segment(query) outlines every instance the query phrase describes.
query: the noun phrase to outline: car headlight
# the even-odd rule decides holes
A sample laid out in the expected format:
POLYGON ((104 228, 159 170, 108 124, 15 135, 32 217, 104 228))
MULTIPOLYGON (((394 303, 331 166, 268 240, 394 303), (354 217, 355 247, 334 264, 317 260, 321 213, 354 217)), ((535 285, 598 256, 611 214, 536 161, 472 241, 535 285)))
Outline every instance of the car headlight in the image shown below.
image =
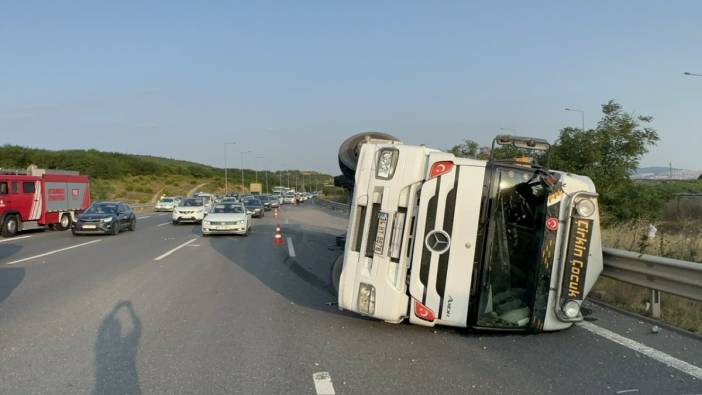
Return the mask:
POLYGON ((397 159, 399 151, 396 149, 382 149, 379 154, 376 171, 376 177, 383 179, 390 179, 393 177, 395 169, 397 163, 397 159))
POLYGON ((577 301, 573 300, 568 300, 563 306, 563 312, 567 318, 572 319, 574 319, 578 317, 580 310, 580 305, 577 301))
POLYGON ((576 212, 582 217, 589 217, 593 215, 595 211, 595 205, 591 199, 582 199, 576 203, 576 212))
POLYGON ((109 218, 105 218, 101 219, 102 222, 107 223, 112 222, 113 218, 111 217, 107 217, 109 218))
POLYGON ((359 288, 357 303, 359 313, 367 315, 373 315, 375 310, 375 286, 365 283, 360 283, 359 288))
POLYGON ((209 221, 203 221, 202 224, 204 225, 208 225, 209 227, 210 223, 209 221))

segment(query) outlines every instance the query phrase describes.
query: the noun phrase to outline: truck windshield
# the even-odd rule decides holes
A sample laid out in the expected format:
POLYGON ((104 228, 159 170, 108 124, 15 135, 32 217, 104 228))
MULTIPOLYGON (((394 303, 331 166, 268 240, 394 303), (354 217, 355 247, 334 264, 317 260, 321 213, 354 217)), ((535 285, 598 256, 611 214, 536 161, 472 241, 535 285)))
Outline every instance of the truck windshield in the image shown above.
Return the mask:
POLYGON ((543 237, 546 208, 547 191, 540 174, 531 169, 495 167, 489 197, 489 211, 486 245, 480 295, 478 326, 511 328, 527 326, 532 314, 535 289, 534 273, 538 263, 539 251, 543 237))

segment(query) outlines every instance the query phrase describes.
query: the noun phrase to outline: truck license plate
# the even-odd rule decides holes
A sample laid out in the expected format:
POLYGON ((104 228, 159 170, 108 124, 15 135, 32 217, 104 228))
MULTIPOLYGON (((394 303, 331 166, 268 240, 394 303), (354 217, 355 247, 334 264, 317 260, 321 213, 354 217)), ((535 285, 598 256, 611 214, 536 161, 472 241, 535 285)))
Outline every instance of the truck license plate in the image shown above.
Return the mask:
POLYGON ((386 230, 387 230, 387 224, 389 215, 385 212, 378 212, 378 223, 376 237, 374 245, 374 254, 378 255, 382 255, 384 250, 386 230))

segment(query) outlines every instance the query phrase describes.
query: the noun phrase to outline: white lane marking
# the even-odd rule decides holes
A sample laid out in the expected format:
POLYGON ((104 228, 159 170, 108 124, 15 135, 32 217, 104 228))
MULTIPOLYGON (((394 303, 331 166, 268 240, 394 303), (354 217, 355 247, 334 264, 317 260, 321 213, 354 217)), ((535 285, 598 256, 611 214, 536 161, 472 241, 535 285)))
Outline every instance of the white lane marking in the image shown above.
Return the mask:
POLYGON ((161 227, 169 224, 172 222, 167 222, 159 224, 156 226, 161 227))
POLYGON ((174 248, 155 258, 154 260, 157 261, 161 260, 166 257, 170 255, 180 249, 188 245, 196 240, 198 238, 194 238, 174 248))
POLYGON ((329 372, 318 372, 313 374, 313 378, 316 391, 317 395, 335 395, 335 393, 331 377, 329 372))
POLYGON ((95 243, 102 241, 102 239, 93 240, 88 242, 82 243, 67 247, 51 251, 37 255, 17 260, 7 263, 7 265, 11 265, 15 264, 50 255, 54 254, 68 250, 95 243))
POLYGON ((138 219, 144 219, 152 217, 149 215, 145 216, 142 216, 136 218, 138 219))
POLYGON ((32 235, 25 235, 27 236, 11 237, 13 238, 2 239, 1 238, 0 243, 7 242, 15 240, 23 239, 32 237, 30 236, 32 235))
POLYGON ((289 256, 293 258, 297 257, 296 256, 292 238, 291 237, 287 237, 286 239, 287 241, 289 256))
POLYGON ((667 365, 691 376, 702 381, 702 368, 693 365, 678 359, 670 355, 620 335, 587 321, 584 321, 576 324, 576 325, 592 333, 628 348, 640 353, 650 358, 667 365))

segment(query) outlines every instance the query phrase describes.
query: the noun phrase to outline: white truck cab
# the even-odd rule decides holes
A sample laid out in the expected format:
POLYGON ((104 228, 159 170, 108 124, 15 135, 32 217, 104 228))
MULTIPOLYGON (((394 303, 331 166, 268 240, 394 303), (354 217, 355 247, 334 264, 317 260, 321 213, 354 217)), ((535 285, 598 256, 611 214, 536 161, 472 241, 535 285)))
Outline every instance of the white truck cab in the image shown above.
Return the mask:
MULTIPOLYGON (((393 323, 405 321, 426 326, 442 325, 488 329, 546 331, 563 329, 582 319, 580 305, 602 271, 602 256, 597 198, 594 186, 589 178, 542 168, 530 161, 465 159, 427 147, 406 145, 393 138, 361 138, 357 135, 346 141, 340 151, 340 165, 345 174, 354 174, 353 192, 339 287, 338 303, 340 308, 393 323)), ((548 143, 538 139, 498 135, 496 143, 523 149, 548 149, 548 143)))

